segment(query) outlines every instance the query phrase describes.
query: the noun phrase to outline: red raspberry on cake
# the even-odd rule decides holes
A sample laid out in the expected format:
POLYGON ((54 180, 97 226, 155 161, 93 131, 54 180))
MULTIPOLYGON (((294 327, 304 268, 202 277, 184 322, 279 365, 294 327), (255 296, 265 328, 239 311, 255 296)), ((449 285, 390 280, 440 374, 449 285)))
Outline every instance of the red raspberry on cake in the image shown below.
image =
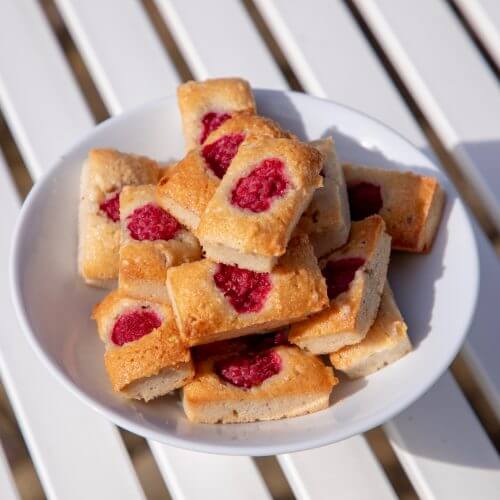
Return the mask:
POLYGON ((387 232, 392 236, 392 249, 416 252, 428 252, 431 248, 441 217, 445 201, 444 192, 434 177, 417 175, 411 172, 396 171, 351 164, 344 164, 343 169, 348 187, 350 209, 353 220, 360 220, 375 213, 383 218, 387 227, 387 232))
POLYGON ((160 205, 174 215, 180 222, 193 231, 197 228, 201 216, 240 148, 246 144, 252 143, 260 137, 291 137, 291 135, 281 130, 279 126, 271 120, 250 113, 237 113, 210 134, 203 146, 193 149, 177 165, 175 171, 171 176, 162 178, 157 189, 157 198, 160 205))
POLYGON ((374 321, 379 307, 382 292, 386 279, 390 253, 390 237, 387 233, 385 224, 381 216, 375 215, 361 221, 352 223, 350 236, 348 243, 319 262, 325 279, 330 303, 328 308, 299 323, 292 325, 289 335, 289 340, 300 347, 316 354, 326 354, 334 352, 347 345, 355 344, 363 340, 374 321))
POLYGON ((212 79, 200 82, 190 81, 179 86, 177 91, 178 103, 182 120, 185 142, 187 151, 204 144, 211 133, 216 130, 229 119, 239 112, 255 113, 255 102, 250 86, 245 80, 237 78, 223 78, 219 79, 212 79))
POLYGON ((142 186, 128 186, 123 189, 120 197, 121 213, 121 242, 119 258, 119 288, 126 294, 131 297, 168 302, 168 296, 166 286, 166 274, 169 267, 199 259, 201 255, 201 250, 197 239, 178 222, 173 216, 155 203, 155 185, 144 185, 142 186))
POLYGON ((322 185, 322 179, 319 175, 324 159, 317 149, 293 139, 265 137, 240 147, 228 170, 203 213, 196 233, 208 258, 218 262, 237 266, 259 272, 270 272, 278 258, 285 253, 287 245, 301 215, 309 204, 316 189, 322 185))
POLYGON ((407 326, 398 308, 388 283, 386 282, 382 296, 379 309, 375 320, 364 339, 359 343, 347 346, 330 355, 330 361, 335 368, 342 371, 350 378, 357 378, 366 376, 398 360, 413 349, 407 333, 407 326))
POLYGON ((231 196, 230 201, 232 205, 256 213, 268 211, 275 199, 283 197, 291 184, 285 172, 285 165, 283 161, 277 158, 265 158, 247 175, 239 179, 231 192, 231 196))
POLYGON ((201 123, 201 131, 200 136, 198 141, 200 145, 204 143, 209 135, 223 124, 227 120, 231 118, 231 114, 224 112, 209 112, 202 116, 201 123))
POLYGON ((131 298, 118 291, 113 291, 95 306, 92 317, 96 320, 99 335, 106 348, 104 359, 107 372, 114 390, 128 398, 150 400, 163 395, 185 385, 195 374, 189 350, 183 344, 173 316, 171 306, 164 304, 131 298))
POLYGON ((237 312, 257 312, 262 309, 272 287, 271 279, 269 273, 260 273, 223 264, 219 264, 214 275, 214 281, 217 287, 225 296, 237 312))
POLYGON ((316 190, 310 203, 300 220, 297 229, 308 234, 317 256, 321 257, 327 254, 346 243, 349 235, 351 221, 346 186, 342 169, 337 157, 335 145, 332 137, 308 143, 320 151, 323 157, 323 162, 321 173, 323 180, 323 186, 316 190))
POLYGON ((186 415, 190 421, 203 423, 225 423, 248 422, 277 419, 302 415, 318 411, 328 407, 331 391, 338 382, 331 367, 326 367, 319 358, 292 346, 282 345, 258 351, 245 352, 225 357, 209 358, 196 363, 196 377, 183 388, 182 402, 186 415))
POLYGON ((79 224, 79 245, 78 264, 79 272, 86 283, 106 288, 115 285, 118 276, 120 236, 120 192, 126 185, 154 184, 158 181, 161 171, 157 162, 145 157, 123 153, 109 149, 93 149, 89 153, 82 169, 80 191, 79 224))
POLYGON ((313 250, 306 236, 291 241, 287 252, 281 259, 271 273, 260 273, 213 262, 207 259, 171 268, 167 272, 167 287, 180 331, 187 345, 192 346, 273 330, 300 320, 326 307, 328 302, 325 282, 321 275, 313 250))

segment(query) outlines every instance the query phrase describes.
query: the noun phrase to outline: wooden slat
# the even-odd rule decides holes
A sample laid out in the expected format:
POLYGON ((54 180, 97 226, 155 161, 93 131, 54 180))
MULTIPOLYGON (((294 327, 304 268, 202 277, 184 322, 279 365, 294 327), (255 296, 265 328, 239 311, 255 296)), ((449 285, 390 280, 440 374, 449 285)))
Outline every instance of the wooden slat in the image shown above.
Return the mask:
POLYGON ((214 2, 202 2, 195 0, 157 0, 157 4, 188 63, 192 71, 198 79, 204 79, 210 76, 238 76, 248 79, 255 87, 286 88, 285 80, 241 3, 233 0, 218 0, 214 2))
MULTIPOLYGON (((1 498, 4 500, 20 500, 20 498, 15 485, 13 477, 10 470, 8 462, 3 449, 0 442, 0 486, 1 498)), ((0 158, 0 162, 4 161, 0 158)))
POLYGON ((114 114, 118 113, 126 107, 132 107, 153 99, 175 92, 175 87, 179 80, 173 64, 168 58, 143 9, 136 0, 88 0, 84 2, 77 0, 55 0, 87 65, 90 69, 108 108, 114 114))
POLYGON ((477 191, 498 229, 500 230, 500 167, 497 160, 500 155, 500 94, 497 80, 463 29, 446 2, 431 0, 421 0, 417 2, 395 2, 391 0, 354 0, 402 77, 450 153, 454 155, 467 179, 477 191))
POLYGON ((77 140, 82 133, 90 129, 92 125, 91 115, 85 106, 80 93, 39 7, 31 0, 5 0, 2 4, 2 12, 0 16, 0 97, 3 111, 8 119, 17 141, 22 148, 24 156, 33 175, 41 173, 43 166, 51 165, 60 153, 77 140), (54 123, 61 124, 56 136, 53 127, 54 123), (56 139, 59 147, 54 147, 56 139))
POLYGON ((461 10, 479 38, 487 49, 491 57, 494 59, 498 66, 500 66, 500 2, 497 0, 454 0, 455 3, 461 10))
POLYGON ((396 496, 380 465, 362 436, 356 436, 342 442, 313 450, 278 456, 279 462, 292 488, 295 497, 300 500, 329 500, 333 498, 340 498, 344 500, 366 498, 373 500, 392 499, 396 496), (360 458, 365 463, 371 463, 371 467, 360 470, 360 458))
MULTIPOLYGON (((201 79, 223 75, 240 75, 250 79, 253 85, 265 85, 272 88, 285 88, 285 84, 270 53, 262 48, 262 42, 257 37, 248 15, 234 2, 223 1, 210 3, 209 8, 204 6, 207 2, 179 1, 167 1, 159 0, 159 4, 165 16, 165 20, 175 34, 175 30, 179 30, 179 26, 184 26, 183 30, 176 35, 177 42, 185 47, 186 58, 191 61, 195 78, 201 79), (227 23, 231 26, 231 32, 226 32, 221 39, 216 28, 225 29, 227 23), (218 46, 230 40, 230 33, 235 33, 229 50, 218 46), (247 58, 241 59, 242 54, 248 54, 247 58), (201 22, 209 18, 211 23, 201 22), (215 56, 222 51, 220 58, 215 56), (230 23, 225 22, 230 19, 230 23)), ((370 478, 380 474, 379 466, 373 459, 369 446, 364 438, 361 437, 355 441, 346 441, 343 445, 343 453, 351 459, 344 458, 346 471, 353 476, 357 473, 370 478)), ((354 496, 363 497, 364 487, 358 481, 347 488, 340 487, 335 491, 339 498, 354 496)), ((315 491, 314 477, 307 475, 302 476, 300 471, 296 471, 292 474, 296 485, 300 484, 303 491, 315 491)), ((323 469, 325 456, 335 448, 331 447, 318 458, 312 452, 308 461, 310 469, 323 469)), ((294 464, 294 455, 282 455, 280 462, 294 464)), ((383 491, 384 478, 377 483, 383 491)))
MULTIPOLYGON (((110 498, 141 499, 143 494, 117 429, 79 401, 51 377, 37 357, 20 331, 12 308, 7 279, 3 279, 0 288, 0 307, 5 335, 0 335, 0 367, 3 380, 41 480, 48 497, 66 499, 110 498)), ((0 20, 0 101, 11 127, 34 174, 38 175, 73 141, 90 127, 90 118, 82 102, 67 68, 37 4, 30 1, 11 0, 3 2, 0 20)), ((7 170, 2 166, 0 170, 0 197, 3 217, 0 227, 0 276, 8 276, 9 252, 13 226, 18 214, 19 204, 7 170)))
MULTIPOLYGON (((300 49, 302 53, 291 60, 293 68, 308 90, 308 81, 314 83, 311 88, 335 100, 339 100, 334 92, 339 89, 344 103, 359 109, 366 99, 364 86, 349 83, 364 71, 364 81, 375 88, 374 100, 379 96, 385 100, 374 105, 380 107, 381 115, 374 115, 380 119, 390 119, 389 125, 399 130, 399 117, 406 112, 404 103, 387 75, 380 71, 373 51, 342 3, 324 0, 315 2, 314 16, 306 15, 299 2, 280 1, 258 1, 259 8, 286 54, 300 49), (320 64, 314 64, 316 53, 328 54, 332 62, 341 57, 345 47, 349 47, 350 63, 337 72, 337 65, 330 65, 329 75, 320 64), (300 19, 308 24, 316 26, 316 30, 300 30, 300 19), (390 114, 384 113, 384 108, 391 108, 390 114), (305 66, 299 61, 309 61, 305 66), (335 79, 335 85, 330 83, 335 79)), ((491 456, 491 447, 483 430, 475 418, 471 416, 471 410, 453 379, 448 373, 433 390, 440 404, 437 409, 430 400, 424 398, 413 404, 413 410, 429 416, 426 420, 412 420, 413 432, 409 435, 403 424, 406 412, 390 423, 391 439, 398 430, 408 446, 417 447, 421 436, 437 437, 449 432, 451 422, 458 418, 473 430, 473 435, 482 436, 477 441, 458 442, 454 450, 457 463, 467 463, 467 457, 474 455, 487 458, 491 456), (436 410, 443 416, 439 419, 431 419, 436 410), (453 412, 448 410, 448 400, 453 408, 453 412)), ((497 350, 493 345, 492 325, 496 324, 495 314, 500 280, 500 271, 490 246, 481 232, 476 230, 481 258, 481 285, 478 309, 474 318, 466 352, 473 352, 485 375, 481 379, 483 388, 490 388, 489 393, 494 393, 498 378, 498 365, 493 358, 497 350)), ((415 471, 419 471, 420 486, 426 484, 427 491, 442 489, 438 474, 434 472, 432 459, 423 468, 418 456, 409 453, 405 456, 404 467, 412 470, 411 477, 416 477, 415 471)), ((409 139, 425 150, 429 148, 416 124, 407 125, 413 120, 409 114, 401 123, 409 139)), ((480 472, 475 473, 473 468, 462 480, 473 483, 482 476, 480 472)), ((397 446, 398 441, 394 440, 392 445, 397 446)), ((435 463, 437 471, 439 463, 435 463)))
MULTIPOLYGON (((153 32, 146 36, 142 42, 134 48, 132 58, 123 57, 122 51, 134 38, 129 37, 131 30, 138 37, 147 28, 143 24, 144 11, 138 11, 134 5, 128 1, 117 4, 114 0, 102 11, 96 8, 94 2, 79 2, 72 0, 57 0, 63 14, 69 21, 69 28, 78 43, 99 91, 104 95, 113 115, 138 104, 159 97, 158 92, 173 93, 179 81, 176 72, 164 70, 172 65, 165 54, 158 52, 157 41, 152 37, 153 32), (145 70, 146 60, 148 77, 155 85, 142 85, 129 77, 130 74, 138 75, 145 70), (109 23, 112 23, 113 13, 120 12, 118 27, 111 32, 109 23), (106 48, 112 33, 114 49, 106 48), (114 62, 114 58, 118 58, 123 62, 119 64, 114 62), (109 6, 114 3, 114 10, 109 6)), ((252 460, 248 457, 229 458, 180 450, 150 441, 150 445, 162 474, 173 497, 191 499, 201 498, 208 491, 216 498, 233 498, 238 496, 241 488, 245 488, 249 498, 268 498, 267 490, 252 460), (196 481, 193 481, 193 471, 196 471, 196 481), (228 476, 233 478, 228 482, 228 476)))
POLYGON ((209 498, 216 498, 220 500, 266 500, 271 498, 256 466, 249 457, 212 455, 187 451, 182 449, 170 448, 169 452, 165 454, 165 447, 151 442, 151 447, 169 490, 175 500, 205 500, 209 498))
POLYGON ((425 394, 419 401, 386 425, 387 430, 395 450, 421 499, 441 499, 468 500, 472 498, 480 498, 486 500, 498 499, 500 488, 500 462, 496 450, 482 431, 474 414, 468 407, 451 374, 445 374, 432 389, 425 394))

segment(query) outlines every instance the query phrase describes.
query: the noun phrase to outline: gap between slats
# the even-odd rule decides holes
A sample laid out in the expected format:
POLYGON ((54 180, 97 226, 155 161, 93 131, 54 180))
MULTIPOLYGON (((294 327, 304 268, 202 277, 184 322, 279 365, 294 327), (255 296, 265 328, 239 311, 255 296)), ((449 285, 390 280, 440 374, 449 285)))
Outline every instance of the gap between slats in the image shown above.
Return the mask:
POLYGON ((490 68, 497 78, 500 78, 500 69, 484 44, 472 26, 458 3, 454 0, 447 0, 450 7, 458 19, 476 47, 490 68))
POLYGON ((182 56, 180 51, 173 38, 168 28, 164 22, 156 4, 155 4, 154 0, 141 0, 144 8, 148 16, 153 27, 161 41, 166 52, 176 68, 182 81, 192 80, 194 77, 188 65, 182 56))

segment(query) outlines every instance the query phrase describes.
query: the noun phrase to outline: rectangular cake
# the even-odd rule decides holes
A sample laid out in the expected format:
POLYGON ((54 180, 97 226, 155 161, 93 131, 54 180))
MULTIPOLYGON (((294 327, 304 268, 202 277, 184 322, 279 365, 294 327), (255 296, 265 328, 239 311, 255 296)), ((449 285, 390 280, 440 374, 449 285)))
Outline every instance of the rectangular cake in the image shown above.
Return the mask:
POLYGON ((106 346, 105 357, 105 365, 113 390, 128 398, 150 400, 168 393, 182 386, 194 376, 194 369, 189 350, 183 344, 173 316, 172 310, 169 305, 155 302, 133 299, 124 295, 118 291, 112 291, 94 309, 92 318, 96 320, 99 336, 106 346))
POLYGON ((237 112, 255 113, 255 101, 250 87, 247 81, 239 78, 222 78, 218 79, 211 79, 199 82, 189 81, 179 86, 177 92, 179 109, 181 116, 186 147, 186 151, 204 143, 209 134, 237 112))
POLYGON ((303 415, 327 408, 332 389, 338 382, 331 367, 326 367, 320 359, 293 346, 281 345, 269 349, 249 351, 230 356, 210 358, 196 363, 196 377, 183 388, 182 399, 184 410, 189 420, 200 423, 237 423, 270 420, 303 415), (242 365, 253 368, 242 372, 237 368, 242 365))
POLYGON ((412 350, 412 346, 407 333, 407 326, 400 312, 388 283, 386 283, 376 319, 363 340, 357 344, 347 346, 329 355, 331 362, 335 368, 344 372, 351 378, 357 378, 367 376, 396 361, 412 350))
POLYGON ((109 149, 92 149, 82 168, 80 191, 78 269, 86 283, 97 286, 110 288, 115 285, 118 277, 120 236, 120 216, 119 195, 123 187, 128 185, 155 184, 158 180, 161 170, 157 162, 145 157, 124 153, 109 149))
POLYGON ((278 258, 285 253, 287 245, 300 217, 309 204, 316 189, 322 186, 322 179, 319 173, 322 166, 322 156, 317 149, 295 140, 282 138, 262 138, 250 144, 240 147, 229 168, 203 213, 196 234, 200 240, 207 257, 215 261, 261 272, 270 272, 278 258))
POLYGON ((342 166, 348 187, 348 194, 352 220, 360 220, 367 216, 377 213, 385 220, 388 232, 392 238, 392 245, 393 249, 415 252, 429 252, 441 218, 446 196, 435 177, 418 175, 411 172, 405 172, 369 167, 347 163, 342 166))
POLYGON ((364 338, 376 317, 382 292, 386 279, 390 253, 390 238, 385 229, 385 224, 381 216, 375 215, 361 221, 352 223, 350 237, 348 243, 320 262, 320 267, 326 280, 330 304, 328 308, 299 323, 292 325, 289 337, 290 341, 300 347, 316 354, 328 354, 348 345, 358 343, 364 338))
POLYGON ((313 313, 321 310, 328 305, 326 286, 307 236, 293 239, 286 253, 271 273, 260 273, 224 264, 219 264, 207 259, 171 268, 167 271, 167 287, 179 329, 187 345, 193 346, 260 332, 270 331, 302 319, 313 313))
POLYGON ((166 273, 168 268, 177 265, 199 259, 201 255, 201 249, 197 239, 188 231, 170 214, 156 204, 155 191, 155 185, 125 186, 120 195, 121 231, 121 241, 119 257, 119 287, 122 292, 131 297, 142 299, 156 300, 169 302, 166 286, 166 273))

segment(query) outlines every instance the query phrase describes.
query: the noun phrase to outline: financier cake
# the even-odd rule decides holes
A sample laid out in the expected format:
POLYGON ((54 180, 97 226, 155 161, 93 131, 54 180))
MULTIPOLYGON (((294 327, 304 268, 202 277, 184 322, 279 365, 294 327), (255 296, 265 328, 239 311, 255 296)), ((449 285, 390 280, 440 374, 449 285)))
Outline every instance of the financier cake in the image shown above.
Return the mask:
POLYGON ((364 338, 376 317, 382 292, 386 279, 390 253, 390 238, 385 229, 385 224, 380 216, 376 215, 352 224, 349 242, 320 262, 320 267, 326 280, 330 304, 328 308, 292 326, 289 337, 290 341, 300 347, 316 354, 328 354, 348 345, 358 343, 364 338))
POLYGON ((128 398, 150 400, 166 394, 182 386, 194 376, 194 370, 189 350, 183 344, 169 305, 150 301, 132 299, 117 291, 112 291, 94 309, 92 318, 96 320, 99 335, 106 348, 104 357, 105 365, 113 390, 128 398))

